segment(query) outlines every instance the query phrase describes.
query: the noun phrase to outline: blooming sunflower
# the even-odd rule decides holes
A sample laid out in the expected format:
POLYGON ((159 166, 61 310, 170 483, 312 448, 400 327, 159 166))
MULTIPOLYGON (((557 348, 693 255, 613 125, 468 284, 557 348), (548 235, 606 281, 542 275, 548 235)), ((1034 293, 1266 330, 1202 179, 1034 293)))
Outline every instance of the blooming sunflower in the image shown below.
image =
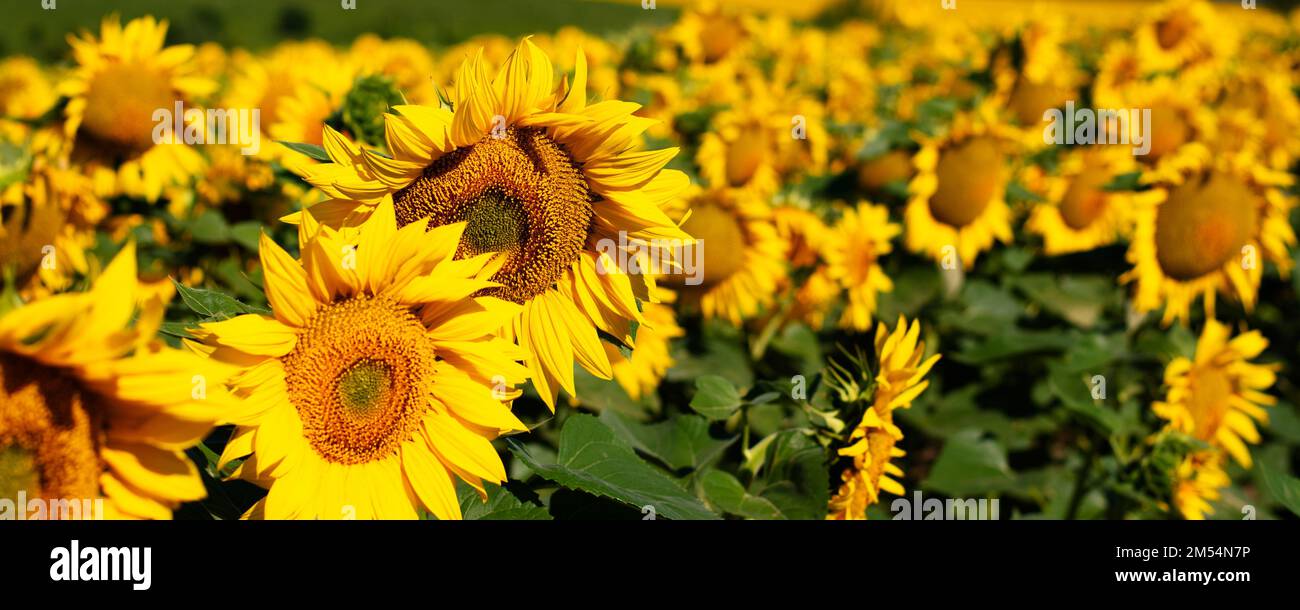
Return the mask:
POLYGON ((703 179, 710 187, 752 189, 763 195, 771 195, 777 191, 782 183, 802 175, 819 173, 826 168, 828 135, 823 124, 821 106, 812 100, 788 95, 786 86, 776 82, 768 82, 760 75, 748 72, 742 80, 745 89, 741 94, 744 101, 714 116, 711 129, 702 135, 696 158, 703 179))
POLYGON ((824 250, 830 280, 835 280, 847 294, 847 303, 839 326, 859 331, 869 331, 876 308, 878 293, 893 291, 893 284, 879 264, 880 258, 892 251, 891 240, 902 232, 901 226, 890 222, 888 210, 883 206, 861 201, 856 207, 846 209, 832 230, 832 236, 826 243, 824 250))
POLYGON ((1018 48, 1006 47, 995 56, 993 64, 995 94, 1005 106, 1008 114, 1021 129, 1027 146, 1038 147, 1043 146, 1042 131, 1044 111, 1064 105, 1067 101, 1075 98, 1083 76, 1071 56, 1064 50, 1066 22, 1060 15, 1054 14, 1028 20, 1016 31, 1015 44, 1018 48))
POLYGON ((137 283, 134 244, 127 244, 87 291, 42 297, 0 316, 0 474, 0 497, 14 497, 21 490, 31 497, 53 500, 103 499, 105 518, 169 518, 180 502, 200 499, 206 495, 197 470, 182 452, 204 438, 232 403, 221 387, 221 373, 205 360, 187 352, 167 348, 154 338, 163 318, 164 299, 137 283))
POLYGON ((422 221, 398 229, 392 200, 385 198, 362 227, 338 232, 305 218, 300 228, 301 260, 297 262, 264 234, 259 245, 266 290, 274 315, 250 314, 200 325, 191 347, 238 369, 230 380, 231 390, 249 405, 230 417, 237 427, 220 460, 221 467, 251 454, 239 467, 238 476, 269 488, 269 494, 249 511, 270 518, 415 518, 420 506, 444 520, 461 517, 453 482, 457 476, 483 493, 483 480, 501 484, 506 476, 501 460, 489 442, 503 432, 526 430, 507 405, 518 394, 510 387, 527 376, 515 347, 491 333, 517 315, 518 305, 498 298, 470 296, 497 285, 480 277, 488 256, 452 260, 465 225, 456 223, 426 232, 422 221))
POLYGON ((1134 307, 1142 313, 1164 306, 1162 324, 1188 319, 1191 305, 1198 296, 1202 298, 1207 317, 1214 317, 1216 292, 1234 295, 1248 310, 1253 308, 1265 261, 1274 263, 1283 274, 1291 268, 1287 248, 1297 240, 1287 218, 1295 201, 1281 190, 1293 182, 1288 174, 1267 169, 1245 157, 1222 158, 1157 182, 1154 189, 1136 195, 1135 226, 1127 257, 1133 268, 1121 277, 1121 282, 1135 282, 1134 307))
POLYGON ((1169 390, 1165 401, 1153 403, 1153 412, 1169 422, 1169 427, 1223 450, 1241 465, 1250 468, 1251 458, 1246 443, 1258 443, 1260 438, 1254 422, 1266 423, 1268 418, 1263 406, 1275 404, 1276 400, 1263 392, 1274 384, 1278 366, 1250 363, 1268 346, 1268 341, 1257 331, 1250 331, 1229 339, 1231 329, 1210 318, 1197 342, 1194 358, 1179 357, 1170 362, 1166 368, 1164 378, 1169 390))
POLYGON ((1230 484, 1230 478, 1222 467, 1223 453, 1213 450, 1194 452, 1185 457, 1174 470, 1173 477, 1173 501, 1175 508, 1188 520, 1202 520, 1214 512, 1210 503, 1221 498, 1220 490, 1230 484))
POLYGON ((527 38, 519 44, 495 79, 490 79, 481 54, 463 62, 456 82, 454 111, 440 107, 401 105, 384 118, 388 156, 364 149, 326 127, 325 148, 333 162, 307 168, 305 178, 335 200, 312 206, 311 213, 327 224, 344 224, 369 214, 379 200, 391 196, 400 226, 419 221, 435 227, 455 222, 468 221, 458 256, 496 253, 493 295, 523 305, 522 312, 507 324, 506 333, 527 349, 533 384, 552 409, 560 388, 574 396, 573 361, 602 379, 613 376, 598 330, 631 346, 630 322, 644 322, 636 300, 648 298, 647 283, 620 271, 602 244, 614 244, 622 251, 663 239, 687 243, 691 240, 661 209, 690 183, 683 172, 662 169, 676 154, 678 149, 638 150, 639 135, 654 121, 633 116, 639 105, 617 101, 587 104, 585 59, 579 53, 572 83, 553 87, 551 61, 527 38))
POLYGON ((1006 132, 991 116, 991 107, 986 105, 975 112, 958 114, 946 136, 935 138, 924 138, 920 149, 913 158, 916 174, 908 186, 910 197, 905 209, 906 243, 908 249, 942 261, 955 253, 966 270, 972 268, 979 253, 991 248, 995 240, 1005 243, 1011 241, 1010 210, 1003 196, 1008 178, 1008 145, 1016 136, 1006 132))
POLYGON ((33 119, 39 117, 51 108, 57 99, 55 92, 48 78, 37 62, 29 57, 17 56, 0 60, 0 119, 33 119))
POLYGON ((1114 243, 1127 232, 1131 219, 1131 194, 1103 188, 1117 176, 1131 170, 1136 165, 1127 150, 1115 148, 1091 148, 1066 151, 1055 175, 1042 175, 1040 191, 1045 200, 1033 206, 1025 226, 1027 230, 1043 237, 1045 254, 1056 255, 1086 251, 1114 243))
MULTIPOLYGON (((321 144, 320 127, 338 106, 354 80, 356 68, 348 58, 326 43, 319 41, 283 42, 263 56, 239 51, 233 55, 234 72, 223 98, 223 105, 228 108, 257 108, 260 112, 260 126, 264 135, 277 142, 321 144)), ((259 159, 278 162, 291 169, 316 162, 279 145, 268 145, 259 147, 257 155, 259 159)))
POLYGON ((1239 41, 1239 33, 1231 21, 1220 18, 1212 5, 1204 0, 1169 0, 1150 10, 1146 18, 1133 33, 1134 44, 1145 69, 1149 71, 1170 71, 1192 64, 1224 59, 1234 53, 1239 41))
POLYGON ((852 464, 842 472, 840 487, 830 501, 828 519, 833 520, 865 519, 867 507, 877 502, 880 490, 900 495, 905 492, 900 483, 892 477, 901 477, 903 473, 891 460, 906 455, 896 444, 903 438, 902 432, 893 422, 893 410, 908 407, 930 384, 924 377, 940 358, 938 354, 925 358, 925 344, 920 339, 920 321, 913 320, 909 325, 901 315, 895 328, 891 332, 884 323, 878 323, 875 339, 875 349, 878 365, 872 402, 849 437, 850 445, 839 450, 838 455, 852 457, 852 464))
POLYGON ((751 191, 715 190, 697 190, 688 197, 690 213, 674 209, 673 214, 678 217, 687 216, 681 228, 698 240, 703 253, 700 269, 702 277, 698 284, 688 284, 684 274, 666 276, 663 283, 679 293, 678 305, 699 311, 707 318, 720 318, 737 325, 771 305, 779 282, 784 275, 787 246, 778 234, 771 208, 751 191))
POLYGON ((669 304, 674 297, 666 290, 658 289, 661 302, 655 303, 651 302, 643 303, 643 314, 646 322, 638 327, 636 335, 636 347, 627 358, 610 356, 614 378, 634 401, 655 391, 667 371, 675 363, 670 352, 671 340, 684 335, 684 330, 676 323, 676 314, 669 304))
POLYGON ((107 207, 94 193, 90 179, 74 170, 55 167, 43 158, 36 158, 32 163, 26 179, 0 191, 0 272, 23 296, 43 295, 66 288, 74 275, 89 272, 84 251, 94 245, 93 226, 106 215, 107 207))
POLYGON ((195 149, 183 143, 161 144, 154 142, 154 112, 159 109, 172 110, 179 100, 188 108, 216 89, 216 82, 193 71, 194 48, 190 45, 162 47, 168 24, 147 16, 122 25, 116 15, 103 19, 99 38, 89 32, 67 38, 78 66, 57 86, 60 94, 69 98, 65 111, 64 133, 72 143, 72 159, 85 164, 105 196, 124 194, 156 201, 166 188, 186 185, 202 168, 205 160, 195 149))

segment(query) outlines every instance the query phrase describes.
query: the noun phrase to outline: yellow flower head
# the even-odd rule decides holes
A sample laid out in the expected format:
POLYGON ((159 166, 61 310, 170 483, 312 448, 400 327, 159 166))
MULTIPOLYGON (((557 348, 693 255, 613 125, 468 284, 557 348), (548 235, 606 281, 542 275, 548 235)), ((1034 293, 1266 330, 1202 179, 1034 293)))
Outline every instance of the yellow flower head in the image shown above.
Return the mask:
POLYGON ((206 495, 198 471, 182 451, 200 442, 234 404, 222 387, 223 373, 203 358, 164 346, 155 336, 162 321, 165 298, 137 283, 134 244, 127 244, 88 291, 43 297, 0 316, 0 475, 0 497, 14 498, 20 490, 31 498, 73 501, 103 499, 105 517, 167 519, 181 502, 199 500, 206 495))
POLYGON ((397 229, 392 201, 385 197, 361 228, 333 231, 304 216, 300 231, 301 260, 296 261, 264 234, 260 247, 267 296, 274 315, 248 314, 224 321, 205 323, 193 333, 203 342, 190 345, 238 371, 229 384, 249 405, 231 418, 238 426, 219 463, 249 456, 240 466, 238 475, 269 488, 267 499, 252 510, 269 518, 415 518, 421 506, 444 520, 461 517, 452 482, 457 475, 482 493, 484 481, 499 483, 507 478, 502 463, 489 441, 504 432, 526 430, 507 405, 518 393, 510 387, 527 377, 517 349, 492 333, 518 314, 518 305, 500 299, 472 296, 497 285, 483 277, 487 256, 453 260, 465 224, 455 223, 425 232, 423 221, 397 229))
POLYGON ((1283 274, 1291 268, 1288 249, 1297 239, 1287 219, 1295 200, 1281 190, 1293 181, 1288 174, 1268 169, 1241 156, 1208 160, 1156 182, 1153 189, 1135 196, 1135 230, 1127 257, 1134 266, 1120 281, 1135 282, 1134 307, 1142 313, 1164 306, 1163 323, 1188 320, 1191 305, 1199 296, 1203 301, 1207 317, 1214 316, 1216 295, 1219 291, 1236 297, 1248 311, 1253 308, 1265 262, 1273 262, 1283 274))
POLYGON ((883 206, 860 202, 856 208, 845 209, 824 247, 829 276, 847 293, 847 304, 839 322, 841 327, 861 331, 869 331, 875 313, 878 295, 893 291, 893 283, 880 265, 880 259, 892 251, 892 240, 903 231, 899 225, 890 222, 888 210, 883 206))
MULTIPOLYGON (((703 252, 699 283, 686 283, 692 279, 683 274, 665 277, 663 283, 679 293, 679 305, 701 312, 707 318, 720 318, 737 326, 772 304, 779 283, 786 273, 784 257, 787 247, 777 231, 771 208, 750 191, 727 189, 693 192, 687 200, 691 209, 681 228, 696 239, 703 252)), ((673 212, 681 218, 680 209, 673 212)))
POLYGON ((554 82, 551 61, 527 38, 518 45, 495 78, 490 77, 482 52, 461 64, 454 88, 454 108, 410 105, 397 106, 385 118, 387 155, 363 149, 327 126, 323 143, 333 162, 308 168, 305 178, 335 200, 312 207, 310 214, 331 227, 353 223, 370 214, 378 201, 391 196, 399 227, 418 221, 435 227, 457 222, 469 223, 456 254, 465 258, 491 252, 498 285, 487 293, 523 305, 521 313, 505 325, 507 334, 528 350, 533 384, 552 409, 559 389, 574 395, 573 362, 601 378, 612 378, 610 356, 618 351, 598 338, 598 329, 631 347, 630 322, 644 322, 636 300, 648 298, 646 278, 622 273, 605 246, 614 245, 621 252, 659 240, 691 240, 661 209, 689 184, 685 173, 663 169, 678 149, 639 150, 639 137, 654 121, 633 115, 639 105, 616 100, 587 104, 585 57, 579 52, 572 81, 554 82))
POLYGON ((1010 210, 1005 200, 1005 187, 1009 178, 1009 154, 1017 136, 995 122, 991 107, 984 105, 972 114, 958 114, 946 136, 924 139, 913 160, 917 173, 908 186, 910 197, 905 210, 906 244, 909 250, 927 255, 940 262, 955 254, 966 269, 972 268, 979 253, 991 248, 995 240, 1006 243, 1011 241, 1010 210))
POLYGON ((88 32, 67 38, 78 66, 57 86, 60 94, 70 98, 65 109, 64 133, 72 144, 72 160, 82 163, 97 182, 102 196, 124 194, 156 201, 166 188, 186 186, 201 170, 205 161, 198 152, 184 143, 155 143, 155 111, 162 109, 173 113, 176 102, 182 102, 185 108, 194 108, 217 87, 215 81, 194 72, 192 45, 162 47, 168 24, 147 16, 122 25, 115 15, 104 19, 99 36, 88 32))
POLYGON ((1169 391, 1165 401, 1153 403, 1154 413, 1169 422, 1169 427, 1225 451, 1244 467, 1252 465, 1247 443, 1258 443, 1260 438, 1254 422, 1266 423, 1268 418, 1263 406, 1275 404, 1276 400, 1264 392, 1275 383, 1277 365, 1261 365, 1250 362, 1267 347, 1268 341, 1257 331, 1246 332, 1229 340, 1230 329, 1211 318, 1198 341, 1193 359, 1177 358, 1167 366, 1164 379, 1169 391))
POLYGON ((1126 148, 1096 148, 1066 151, 1055 175, 1039 174, 1026 181, 1041 183, 1029 187, 1042 194, 1044 201, 1034 205, 1026 222, 1026 229, 1043 237, 1045 254, 1056 255, 1087 251, 1115 243, 1130 231, 1132 198, 1129 193, 1107 191, 1104 187, 1118 176, 1133 170, 1136 164, 1126 148))
POLYGON ((864 412, 861 420, 850 435, 850 445, 839 450, 839 456, 852 456, 852 463, 841 475, 842 483, 830 502, 828 520, 865 519, 867 507, 877 502, 881 490, 898 495, 904 494, 903 486, 895 478, 904 474, 891 460, 906 455, 896 444, 903 438, 902 432, 893 422, 893 410, 908 407, 930 385, 925 376, 940 358, 938 354, 925 358, 925 343, 919 340, 920 324, 915 320, 909 325, 901 315, 896 326, 891 332, 884 323, 878 324, 875 339, 878 368, 875 378, 875 393, 870 406, 864 412))

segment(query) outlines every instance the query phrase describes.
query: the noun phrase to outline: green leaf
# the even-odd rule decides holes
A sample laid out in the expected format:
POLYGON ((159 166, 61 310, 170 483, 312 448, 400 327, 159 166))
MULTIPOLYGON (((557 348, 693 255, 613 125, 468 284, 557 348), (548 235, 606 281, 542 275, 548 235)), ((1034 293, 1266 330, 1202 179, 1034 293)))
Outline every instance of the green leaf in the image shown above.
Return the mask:
POLYGON ((260 237, 263 226, 261 222, 254 220, 249 220, 238 223, 230 227, 230 237, 237 243, 249 251, 254 253, 258 252, 260 237))
POLYGON ((717 515, 665 474, 637 456, 629 444, 616 436, 613 430, 592 415, 578 414, 569 417, 560 433, 559 449, 555 464, 540 463, 522 444, 507 438, 511 452, 538 475, 565 487, 620 501, 635 507, 653 506, 655 514, 671 519, 718 519, 717 515))
POLYGON ((163 333, 180 338, 186 338, 193 339, 194 337, 188 332, 187 328, 188 324, 177 322, 165 322, 161 324, 159 331, 163 333))
POLYGON ((765 445, 761 462, 761 474, 751 484, 748 493, 765 499, 777 507, 786 518, 800 520, 817 520, 825 518, 829 499, 829 474, 824 449, 801 430, 786 430, 763 441, 760 445, 765 445))
POLYGON ((651 424, 641 424, 613 411, 603 411, 598 418, 606 424, 619 436, 631 444, 633 448, 674 470, 690 469, 695 470, 711 462, 735 441, 736 437, 728 439, 716 439, 711 437, 708 430, 709 424, 705 418, 695 415, 678 415, 667 421, 651 424))
POLYGON ((1285 473, 1268 466, 1261 459, 1257 466, 1267 489, 1273 498, 1293 513, 1300 516, 1300 480, 1285 473))
POLYGON ((1062 351, 1070 346, 1077 338, 1063 332, 1051 330, 1041 331, 1026 331, 1014 330, 1004 334, 994 335, 981 342, 965 345, 951 357, 956 361, 972 365, 982 365, 992 361, 1024 356, 1032 353, 1062 351))
POLYGON ((552 520, 551 516, 544 507, 521 501, 506 489, 490 483, 485 483, 485 490, 488 496, 486 502, 479 496, 477 491, 468 485, 458 480, 457 485, 458 499, 464 520, 552 520))
POLYGON ((1096 325, 1107 303, 1115 292, 1113 278, 1098 276, 1062 276, 1058 277, 1044 273, 1034 273, 1014 280, 1014 285, 1030 299, 1052 313, 1081 328, 1090 328, 1096 325))
POLYGON ((251 313, 269 314, 270 311, 250 306, 222 293, 210 290, 186 287, 173 279, 173 283, 186 306, 201 317, 205 319, 225 320, 239 315, 251 313))
POLYGON ((785 517, 777 507, 767 499, 749 494, 739 480, 729 473, 719 470, 710 469, 701 476, 700 483, 704 495, 712 504, 726 513, 752 519, 784 519, 785 517))
POLYGON ((969 430, 952 436, 946 441, 922 487, 952 496, 969 496, 995 492, 1009 488, 1015 482, 1009 466, 1005 449, 993 439, 985 439, 979 431, 969 430))
POLYGON ((305 155, 315 160, 328 163, 333 161, 322 146, 306 143, 298 143, 279 141, 278 143, 294 151, 305 155))
POLYGON ((230 228, 223 216, 219 212, 212 210, 207 210, 188 223, 188 229, 194 241, 203 244, 224 244, 229 242, 231 238, 230 228))
POLYGON ((1103 190, 1108 191, 1132 191, 1136 190, 1140 187, 1142 172, 1131 172, 1117 175, 1107 184, 1103 186, 1103 190))
POLYGON ((715 421, 724 420, 731 416, 743 403, 743 398, 729 380, 716 375, 706 375, 696 379, 696 392, 690 403, 692 409, 709 419, 715 421))

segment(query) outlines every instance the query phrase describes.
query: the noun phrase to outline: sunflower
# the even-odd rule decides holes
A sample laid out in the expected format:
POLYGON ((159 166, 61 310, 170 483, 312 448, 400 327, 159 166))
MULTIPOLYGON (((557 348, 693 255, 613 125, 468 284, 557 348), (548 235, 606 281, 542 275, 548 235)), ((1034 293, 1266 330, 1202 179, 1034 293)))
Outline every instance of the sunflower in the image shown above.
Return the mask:
POLYGON ((1219 147, 1231 151, 1245 151, 1258 157, 1270 167, 1277 170, 1287 170, 1300 155, 1300 142, 1288 135, 1300 130, 1300 102, 1291 91, 1291 78, 1286 72, 1259 67, 1244 67, 1232 75, 1224 88, 1217 112, 1219 120, 1218 129, 1219 147))
POLYGON ((1086 251, 1115 243, 1127 230, 1130 223, 1131 194, 1118 191, 1106 191, 1105 186, 1118 176, 1131 170, 1136 165, 1126 149, 1110 148, 1091 148, 1066 150, 1055 175, 1042 175, 1040 191, 1045 200, 1034 205, 1024 227, 1031 232, 1042 236, 1046 255, 1056 255, 1086 251))
POLYGON ((436 104, 438 100, 436 88, 429 77, 435 70, 433 59, 426 48, 416 41, 407 39, 383 39, 373 34, 364 34, 355 40, 349 51, 350 60, 357 65, 359 74, 380 74, 392 77, 396 87, 406 99, 413 103, 426 104, 436 104))
POLYGON ((1122 282, 1135 282, 1134 307, 1142 313, 1164 306, 1162 324, 1187 320, 1195 298, 1202 297, 1207 317, 1214 317, 1216 292, 1234 295, 1248 311, 1253 308, 1265 261, 1274 263, 1282 274, 1290 270, 1289 248, 1297 239, 1287 219, 1295 201, 1281 190, 1293 182, 1288 174, 1268 169, 1242 156, 1221 158, 1155 183, 1154 188, 1135 197, 1135 227, 1127 258, 1134 267, 1120 278, 1122 282))
POLYGON ((1193 64, 1220 60, 1234 54, 1239 41, 1239 34, 1233 23, 1218 16, 1213 6, 1204 0, 1169 0, 1151 9, 1145 19, 1132 34, 1138 56, 1147 71, 1171 71, 1193 64))
POLYGON ((1175 508, 1188 520, 1202 520, 1214 512, 1210 502, 1216 501, 1221 497, 1220 490, 1230 484, 1230 478, 1222 467, 1223 453, 1212 450, 1194 452, 1185 457, 1174 470, 1173 477, 1173 501, 1175 508))
POLYGON ((305 219, 300 227, 301 261, 296 261, 265 235, 261 238, 260 253, 272 315, 252 314, 201 324, 190 347, 236 369, 229 386, 249 405, 230 417, 237 427, 218 464, 252 455, 239 465, 238 476, 269 488, 268 496, 249 511, 270 518, 414 518, 421 507, 443 520, 461 516, 453 483, 457 476, 484 494, 483 482, 503 483, 507 474, 490 440, 504 432, 527 430, 507 406, 518 393, 510 387, 526 377, 517 349, 491 333, 517 315, 518 306, 500 298, 471 296, 497 284, 480 277, 489 256, 452 260, 465 225, 456 223, 425 232, 422 221, 398 229, 392 199, 385 197, 361 228, 335 231, 305 219))
POLYGON ((366 217, 381 198, 392 197, 400 226, 427 220, 430 227, 468 221, 458 256, 494 253, 497 285, 487 293, 523 305, 522 312, 507 324, 506 332, 527 350, 533 385, 552 409, 560 389, 574 396, 573 361, 600 378, 612 379, 612 369, 598 330, 631 347, 630 322, 644 322, 636 302, 649 298, 645 278, 622 272, 610 254, 665 243, 690 243, 690 238, 661 209, 690 183, 683 172, 661 169, 677 154, 677 149, 638 151, 639 136, 653 121, 633 116, 638 105, 614 100, 587 105, 585 58, 579 53, 571 86, 566 80, 553 88, 551 61, 527 38, 520 43, 493 81, 480 54, 463 62, 456 82, 454 108, 400 105, 384 118, 388 156, 364 149, 326 126, 323 144, 334 163, 307 168, 305 178, 334 200, 313 206, 310 213, 326 224, 341 225, 366 217))
POLYGON ((90 31, 68 39, 78 66, 57 86, 60 94, 69 98, 65 111, 64 134, 72 143, 72 160, 83 163, 102 186, 101 196, 124 194, 156 202, 166 188, 186 186, 203 168, 204 158, 188 144, 155 143, 155 110, 163 109, 171 112, 178 101, 188 108, 216 89, 216 82, 193 72, 194 47, 187 45, 162 47, 168 24, 147 16, 122 25, 116 15, 104 18, 98 39, 90 31))
POLYGON ((75 170, 56 167, 41 156, 33 160, 25 180, 0 190, 0 277, 12 282, 21 295, 29 297, 45 295, 65 289, 75 275, 89 272, 85 250, 93 246, 95 240, 93 228, 107 214, 107 207, 95 194, 90 179, 75 170))
MULTIPOLYGON (((778 234, 771 208, 749 191, 726 189, 693 192, 688 198, 690 211, 681 228, 694 237, 702 250, 701 279, 692 285, 684 274, 664 277, 664 283, 679 294, 678 305, 701 312, 707 318, 719 318, 738 325, 772 304, 779 283, 786 273, 784 256, 788 247, 778 234)), ((687 214, 677 209, 673 214, 680 218, 687 214)))
POLYGON ((850 445, 838 450, 839 456, 852 456, 852 464, 841 473, 841 486, 830 501, 828 519, 833 520, 865 519, 867 507, 877 501, 881 490, 900 495, 904 493, 903 486, 895 478, 904 474, 891 460, 906 455, 896 444, 903 438, 902 432, 893 422, 893 410, 908 407, 930 384, 924 377, 940 358, 938 354, 925 358, 925 343, 919 340, 920 324, 915 319, 909 325, 901 315, 892 333, 883 322, 878 324, 875 339, 875 351, 878 365, 872 402, 849 437, 850 445))
POLYGON ((778 292, 783 293, 793 292, 793 300, 783 322, 800 321, 815 329, 823 328, 827 312, 841 292, 839 284, 829 276, 829 271, 824 260, 824 249, 828 247, 832 232, 817 214, 808 209, 806 202, 789 202, 776 206, 772 211, 778 234, 787 247, 785 258, 788 262, 791 272, 779 278, 778 292), (807 276, 801 279, 795 275, 802 271, 807 272, 807 276))
POLYGON ((1224 451, 1245 468, 1250 468, 1251 458, 1246 443, 1258 443, 1260 439, 1255 422, 1266 423, 1268 418, 1264 406, 1275 404, 1275 398, 1264 393, 1275 381, 1278 365, 1261 365, 1250 362, 1267 348, 1268 342, 1258 331, 1246 332, 1230 339, 1230 328, 1210 318, 1197 342, 1194 358, 1179 357, 1170 362, 1166 368, 1164 378, 1169 390, 1165 401, 1153 403, 1153 411, 1168 422, 1169 427, 1224 451))
MULTIPOLYGON (((282 42, 264 56, 255 56, 239 50, 233 55, 235 68, 223 100, 223 106, 230 108, 258 108, 260 113, 260 126, 264 135, 277 142, 321 144, 320 126, 335 110, 352 84, 356 70, 345 56, 322 41, 282 42)), ((316 162, 277 144, 258 147, 257 158, 277 162, 291 169, 316 162)))
POLYGON ((1045 111, 1063 106, 1068 100, 1075 99, 1082 80, 1082 74, 1072 57, 1065 50, 1065 20, 1057 14, 1027 20, 1017 28, 1013 44, 1003 48, 994 58, 993 69, 995 95, 1006 108, 1007 113, 1020 128, 1026 145, 1032 147, 1042 147, 1043 118, 1045 111))
POLYGON ((880 258, 892 251, 891 240, 902 232, 901 227, 889 221, 889 213, 885 207, 861 201, 856 207, 846 209, 832 230, 824 249, 829 278, 837 282, 843 291, 847 291, 847 303, 839 326, 859 331, 869 331, 876 308, 878 293, 893 291, 893 284, 880 265, 880 258))
POLYGON ((16 56, 0 60, 0 119, 34 119, 41 116, 51 108, 57 99, 55 92, 47 76, 36 61, 28 57, 16 56))
MULTIPOLYGON (((757 17, 728 8, 717 0, 706 0, 684 11, 674 24, 660 33, 662 43, 677 51, 677 55, 688 65, 705 67, 739 61, 746 55, 750 48, 757 24, 757 17)), ((672 62, 664 67, 670 70, 676 67, 675 56, 672 62)))
POLYGON ((751 189, 762 195, 772 195, 782 184, 804 175, 814 175, 825 171, 829 137, 823 124, 821 105, 810 99, 789 96, 784 85, 747 71, 743 79, 742 102, 713 116, 712 126, 701 138, 696 158, 702 178, 710 187, 751 189))
POLYGON ((670 304, 673 297, 668 291, 659 289, 660 303, 643 302, 643 314, 646 322, 639 326, 636 333, 636 347, 627 358, 610 356, 614 378, 630 397, 636 400, 655 391, 667 371, 674 363, 670 350, 672 339, 684 336, 684 330, 676 323, 676 315, 670 304))
POLYGON ((1016 137, 997 124, 991 116, 991 107, 986 105, 975 112, 958 114, 947 135, 936 138, 924 138, 920 149, 913 158, 916 174, 908 186, 910 197, 905 209, 906 243, 909 250, 927 255, 938 261, 944 261, 956 254, 965 269, 972 268, 978 255, 992 246, 995 240, 1007 243, 1011 241, 1010 210, 1004 198, 1005 187, 1009 177, 1008 166, 1009 143, 1016 137))
POLYGON ((0 316, 0 473, 0 497, 14 497, 21 490, 31 497, 52 500, 104 500, 103 515, 109 518, 168 518, 181 502, 199 500, 206 495, 197 470, 182 452, 204 438, 233 402, 221 389, 221 373, 205 360, 187 352, 167 348, 154 337, 162 321, 165 299, 137 284, 135 246, 128 243, 87 291, 43 297, 0 316))

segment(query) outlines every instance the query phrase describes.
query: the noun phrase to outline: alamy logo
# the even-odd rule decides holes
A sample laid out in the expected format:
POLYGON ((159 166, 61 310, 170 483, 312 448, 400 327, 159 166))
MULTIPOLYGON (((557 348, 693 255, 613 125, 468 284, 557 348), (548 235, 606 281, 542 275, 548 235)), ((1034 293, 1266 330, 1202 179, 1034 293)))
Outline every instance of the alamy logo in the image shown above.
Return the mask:
POLYGON ((74 539, 68 547, 53 547, 49 558, 53 560, 50 569, 51 581, 126 581, 132 583, 133 590, 148 590, 151 585, 151 547, 80 547, 79 541, 74 539))
POLYGON ((952 499, 942 500, 934 498, 923 498, 921 491, 916 490, 911 499, 904 497, 893 500, 890 505, 890 509, 894 514, 893 520, 999 520, 999 499, 952 499))
POLYGON ((222 109, 209 108, 205 111, 197 108, 185 108, 182 101, 175 101, 174 109, 159 108, 154 111, 151 117, 155 124, 152 134, 154 144, 169 144, 184 143, 190 145, 215 144, 235 144, 241 147, 240 152, 244 155, 256 155, 260 149, 260 108, 222 109))
POLYGON ((1074 101, 1067 101, 1065 111, 1055 108, 1044 111, 1043 120, 1049 124, 1044 128, 1043 143, 1061 145, 1118 144, 1133 145, 1132 153, 1136 156, 1148 155, 1151 147, 1151 109, 1096 109, 1084 108, 1076 109, 1074 101))

